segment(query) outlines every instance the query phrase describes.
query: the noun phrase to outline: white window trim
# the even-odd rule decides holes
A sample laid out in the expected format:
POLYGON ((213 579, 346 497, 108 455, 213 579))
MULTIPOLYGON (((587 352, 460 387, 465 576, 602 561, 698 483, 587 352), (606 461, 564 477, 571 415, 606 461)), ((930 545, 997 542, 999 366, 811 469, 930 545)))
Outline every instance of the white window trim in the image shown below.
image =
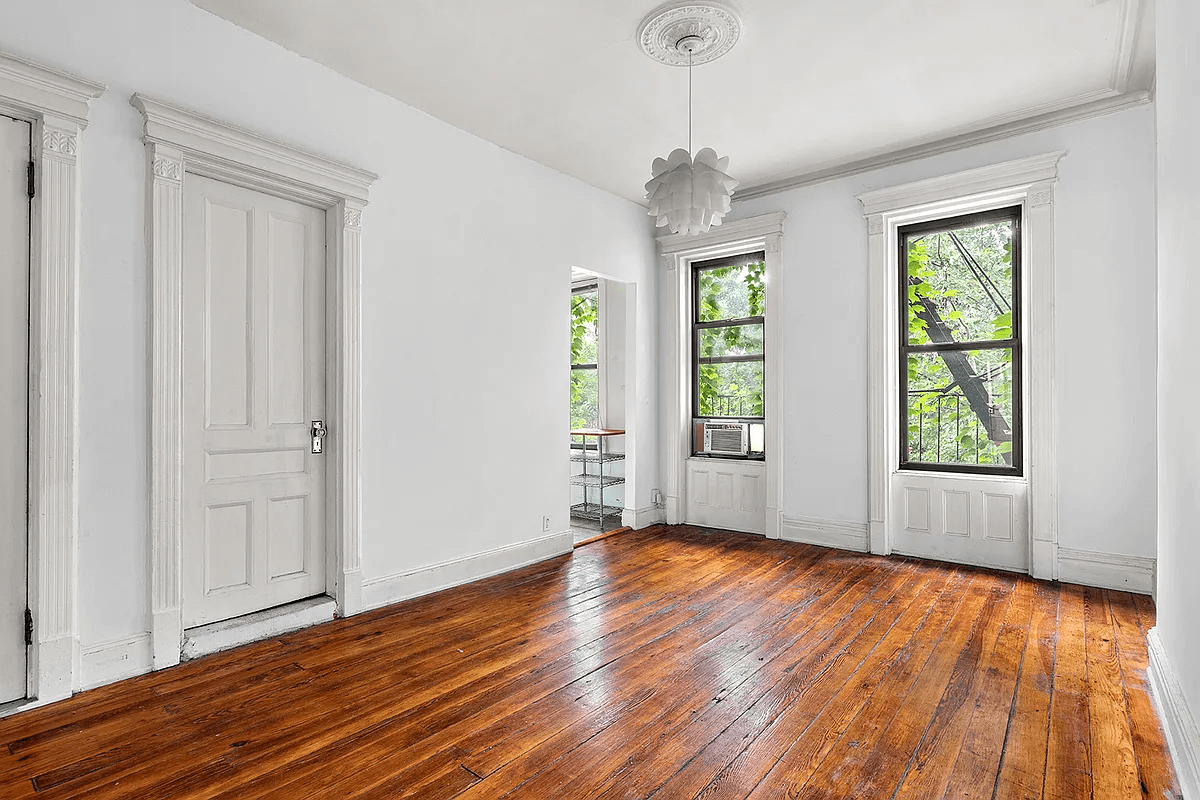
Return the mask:
POLYGON ((194 173, 326 209, 327 319, 327 409, 331 423, 327 446, 327 591, 336 601, 339 615, 348 616, 362 610, 361 587, 361 258, 362 214, 374 174, 135 93, 130 102, 143 114, 147 162, 147 246, 151 280, 151 427, 150 578, 152 659, 155 670, 180 662, 183 635, 182 612, 181 520, 183 415, 182 280, 183 182, 194 173))
POLYGON ((87 126, 90 101, 104 94, 106 86, 0 52, 0 113, 31 122, 36 189, 31 205, 29 383, 28 603, 34 619, 34 643, 28 650, 27 702, 21 708, 65 698, 79 687, 80 655, 77 615, 78 399, 78 304, 81 204, 81 133, 87 126))
POLYGON ((664 341, 663 373, 664 433, 666 458, 665 501, 668 524, 684 523, 686 508, 686 461, 691 455, 691 350, 690 275, 692 262, 762 250, 766 252, 765 272, 766 334, 764 417, 767 422, 766 454, 765 529, 767 538, 780 538, 782 529, 782 466, 784 462, 784 401, 782 313, 781 308, 783 293, 782 244, 786 212, 774 212, 739 221, 726 223, 696 236, 677 234, 657 237, 667 280, 662 302, 664 341))
POLYGON ((1045 579, 1058 579, 1058 540, 1054 286, 1054 188, 1058 175, 1058 163, 1067 151, 1055 152, 866 193, 859 195, 868 224, 869 250, 869 375, 868 514, 870 551, 881 555, 892 552, 889 520, 891 476, 899 462, 898 391, 894 378, 898 371, 898 323, 895 305, 898 226, 1020 204, 1023 210, 1024 329, 1021 334, 1025 343, 1024 448, 1030 494, 1030 575, 1045 579))

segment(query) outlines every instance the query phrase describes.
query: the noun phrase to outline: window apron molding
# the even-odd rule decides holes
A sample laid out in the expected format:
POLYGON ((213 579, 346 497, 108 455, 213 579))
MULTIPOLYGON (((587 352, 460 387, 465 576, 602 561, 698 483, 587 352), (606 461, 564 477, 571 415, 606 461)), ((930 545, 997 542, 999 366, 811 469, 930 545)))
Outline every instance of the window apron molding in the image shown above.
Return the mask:
POLYGON ((136 93, 129 101, 144 117, 143 141, 147 151, 147 246, 151 280, 150 349, 151 368, 150 625, 153 668, 158 669, 179 663, 183 638, 182 605, 183 369, 182 284, 183 185, 193 173, 325 209, 327 290, 327 413, 334 422, 327 440, 327 593, 335 599, 339 617, 362 611, 361 540, 361 280, 363 208, 376 175, 136 93))
POLYGON ((692 262, 762 250, 766 252, 765 271, 765 377, 764 410, 766 429, 765 531, 768 538, 781 538, 783 518, 782 467, 784 463, 784 403, 782 314, 781 309, 783 295, 782 244, 786 212, 774 212, 743 220, 728 222, 695 236, 676 234, 657 237, 666 282, 662 294, 662 369, 663 434, 666 457, 664 497, 668 524, 680 524, 686 520, 686 463, 691 453, 692 397, 690 368, 692 328, 691 300, 692 262))
POLYGON ((1026 335, 1024 397, 1026 411, 1023 438, 1030 503, 1030 574, 1041 579, 1058 579, 1058 472, 1057 468, 1054 288, 1054 187, 1058 177, 1058 163, 1067 151, 1055 152, 865 193, 858 196, 866 219, 869 245, 868 448, 868 519, 870 552, 890 554, 892 545, 889 517, 891 506, 891 476, 899 462, 898 389, 895 378, 898 368, 897 270, 898 248, 897 228, 904 225, 1016 205, 1022 206, 1023 223, 1025 330, 1026 335))
POLYGON ((78 307, 80 248, 82 133, 87 126, 90 101, 103 95, 107 86, 0 52, 0 113, 31 122, 35 193, 31 201, 29 381, 28 605, 33 617, 33 643, 28 650, 28 699, 39 704, 67 697, 80 688, 80 654, 77 603, 78 493, 77 461, 79 438, 78 401, 79 344, 78 307))

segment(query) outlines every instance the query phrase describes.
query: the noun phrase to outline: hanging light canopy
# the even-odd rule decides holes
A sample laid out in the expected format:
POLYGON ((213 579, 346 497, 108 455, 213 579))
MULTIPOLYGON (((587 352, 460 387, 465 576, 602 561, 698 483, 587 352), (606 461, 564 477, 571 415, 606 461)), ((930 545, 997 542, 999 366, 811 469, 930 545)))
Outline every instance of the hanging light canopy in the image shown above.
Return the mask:
POLYGON ((675 149, 666 159, 656 158, 652 165, 652 179, 645 185, 650 215, 656 217, 656 226, 668 228, 672 232, 692 235, 708 231, 713 225, 720 225, 722 217, 729 212, 732 193, 738 182, 727 173, 729 157, 718 157, 713 148, 704 148, 692 156, 692 66, 709 62, 728 52, 740 35, 741 21, 730 7, 718 4, 676 3, 661 7, 646 18, 639 29, 639 41, 644 52, 661 63, 688 67, 688 149, 675 149))

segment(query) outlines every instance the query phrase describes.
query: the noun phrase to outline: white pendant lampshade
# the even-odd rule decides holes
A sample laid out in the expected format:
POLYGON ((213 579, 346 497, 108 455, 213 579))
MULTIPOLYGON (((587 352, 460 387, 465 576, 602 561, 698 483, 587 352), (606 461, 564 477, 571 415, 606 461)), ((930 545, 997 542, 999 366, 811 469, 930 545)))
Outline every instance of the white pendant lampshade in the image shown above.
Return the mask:
POLYGON ((676 0, 652 12, 643 22, 639 30, 638 38, 644 52, 661 63, 688 67, 688 149, 677 148, 666 159, 656 158, 652 165, 652 178, 645 186, 650 215, 656 217, 656 227, 666 227, 674 234, 693 235, 709 231, 730 211, 732 192, 739 183, 728 174, 728 157, 720 158, 712 148, 704 148, 691 157, 692 67, 715 60, 732 48, 741 33, 741 20, 730 7, 721 3, 680 2, 676 0))
POLYGON ((656 227, 667 227, 673 233, 692 235, 708 231, 712 225, 720 225, 722 217, 730 211, 732 192, 739 182, 727 174, 729 157, 719 158, 713 149, 705 148, 699 151, 693 161, 687 150, 680 148, 673 151, 667 159, 656 158, 652 166, 653 177, 645 186, 649 203, 649 214, 656 217, 656 227))

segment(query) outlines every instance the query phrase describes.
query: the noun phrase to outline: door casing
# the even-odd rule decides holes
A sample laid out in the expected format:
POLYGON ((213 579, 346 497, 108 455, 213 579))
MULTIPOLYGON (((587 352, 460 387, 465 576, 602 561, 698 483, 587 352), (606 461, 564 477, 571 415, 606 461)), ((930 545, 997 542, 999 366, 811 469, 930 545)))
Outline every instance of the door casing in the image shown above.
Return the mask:
POLYGON ((82 133, 87 126, 90 101, 107 91, 104 85, 14 56, 0 53, 0 113, 32 124, 32 160, 35 166, 35 193, 31 203, 30 294, 27 597, 33 620, 33 643, 27 654, 28 685, 26 702, 4 709, 5 714, 68 697, 80 687, 80 652, 77 609, 78 403, 79 342, 78 307, 80 245, 82 133))
POLYGON ((330 430, 326 442, 326 592, 336 600, 338 615, 347 616, 361 611, 361 490, 360 486, 361 426, 361 305, 362 219, 374 174, 137 93, 130 100, 143 116, 147 188, 147 243, 151 280, 150 358, 151 384, 150 622, 152 661, 155 670, 180 663, 183 638, 181 544, 182 451, 183 445, 182 280, 183 182, 198 174, 326 210, 326 412, 330 430))

